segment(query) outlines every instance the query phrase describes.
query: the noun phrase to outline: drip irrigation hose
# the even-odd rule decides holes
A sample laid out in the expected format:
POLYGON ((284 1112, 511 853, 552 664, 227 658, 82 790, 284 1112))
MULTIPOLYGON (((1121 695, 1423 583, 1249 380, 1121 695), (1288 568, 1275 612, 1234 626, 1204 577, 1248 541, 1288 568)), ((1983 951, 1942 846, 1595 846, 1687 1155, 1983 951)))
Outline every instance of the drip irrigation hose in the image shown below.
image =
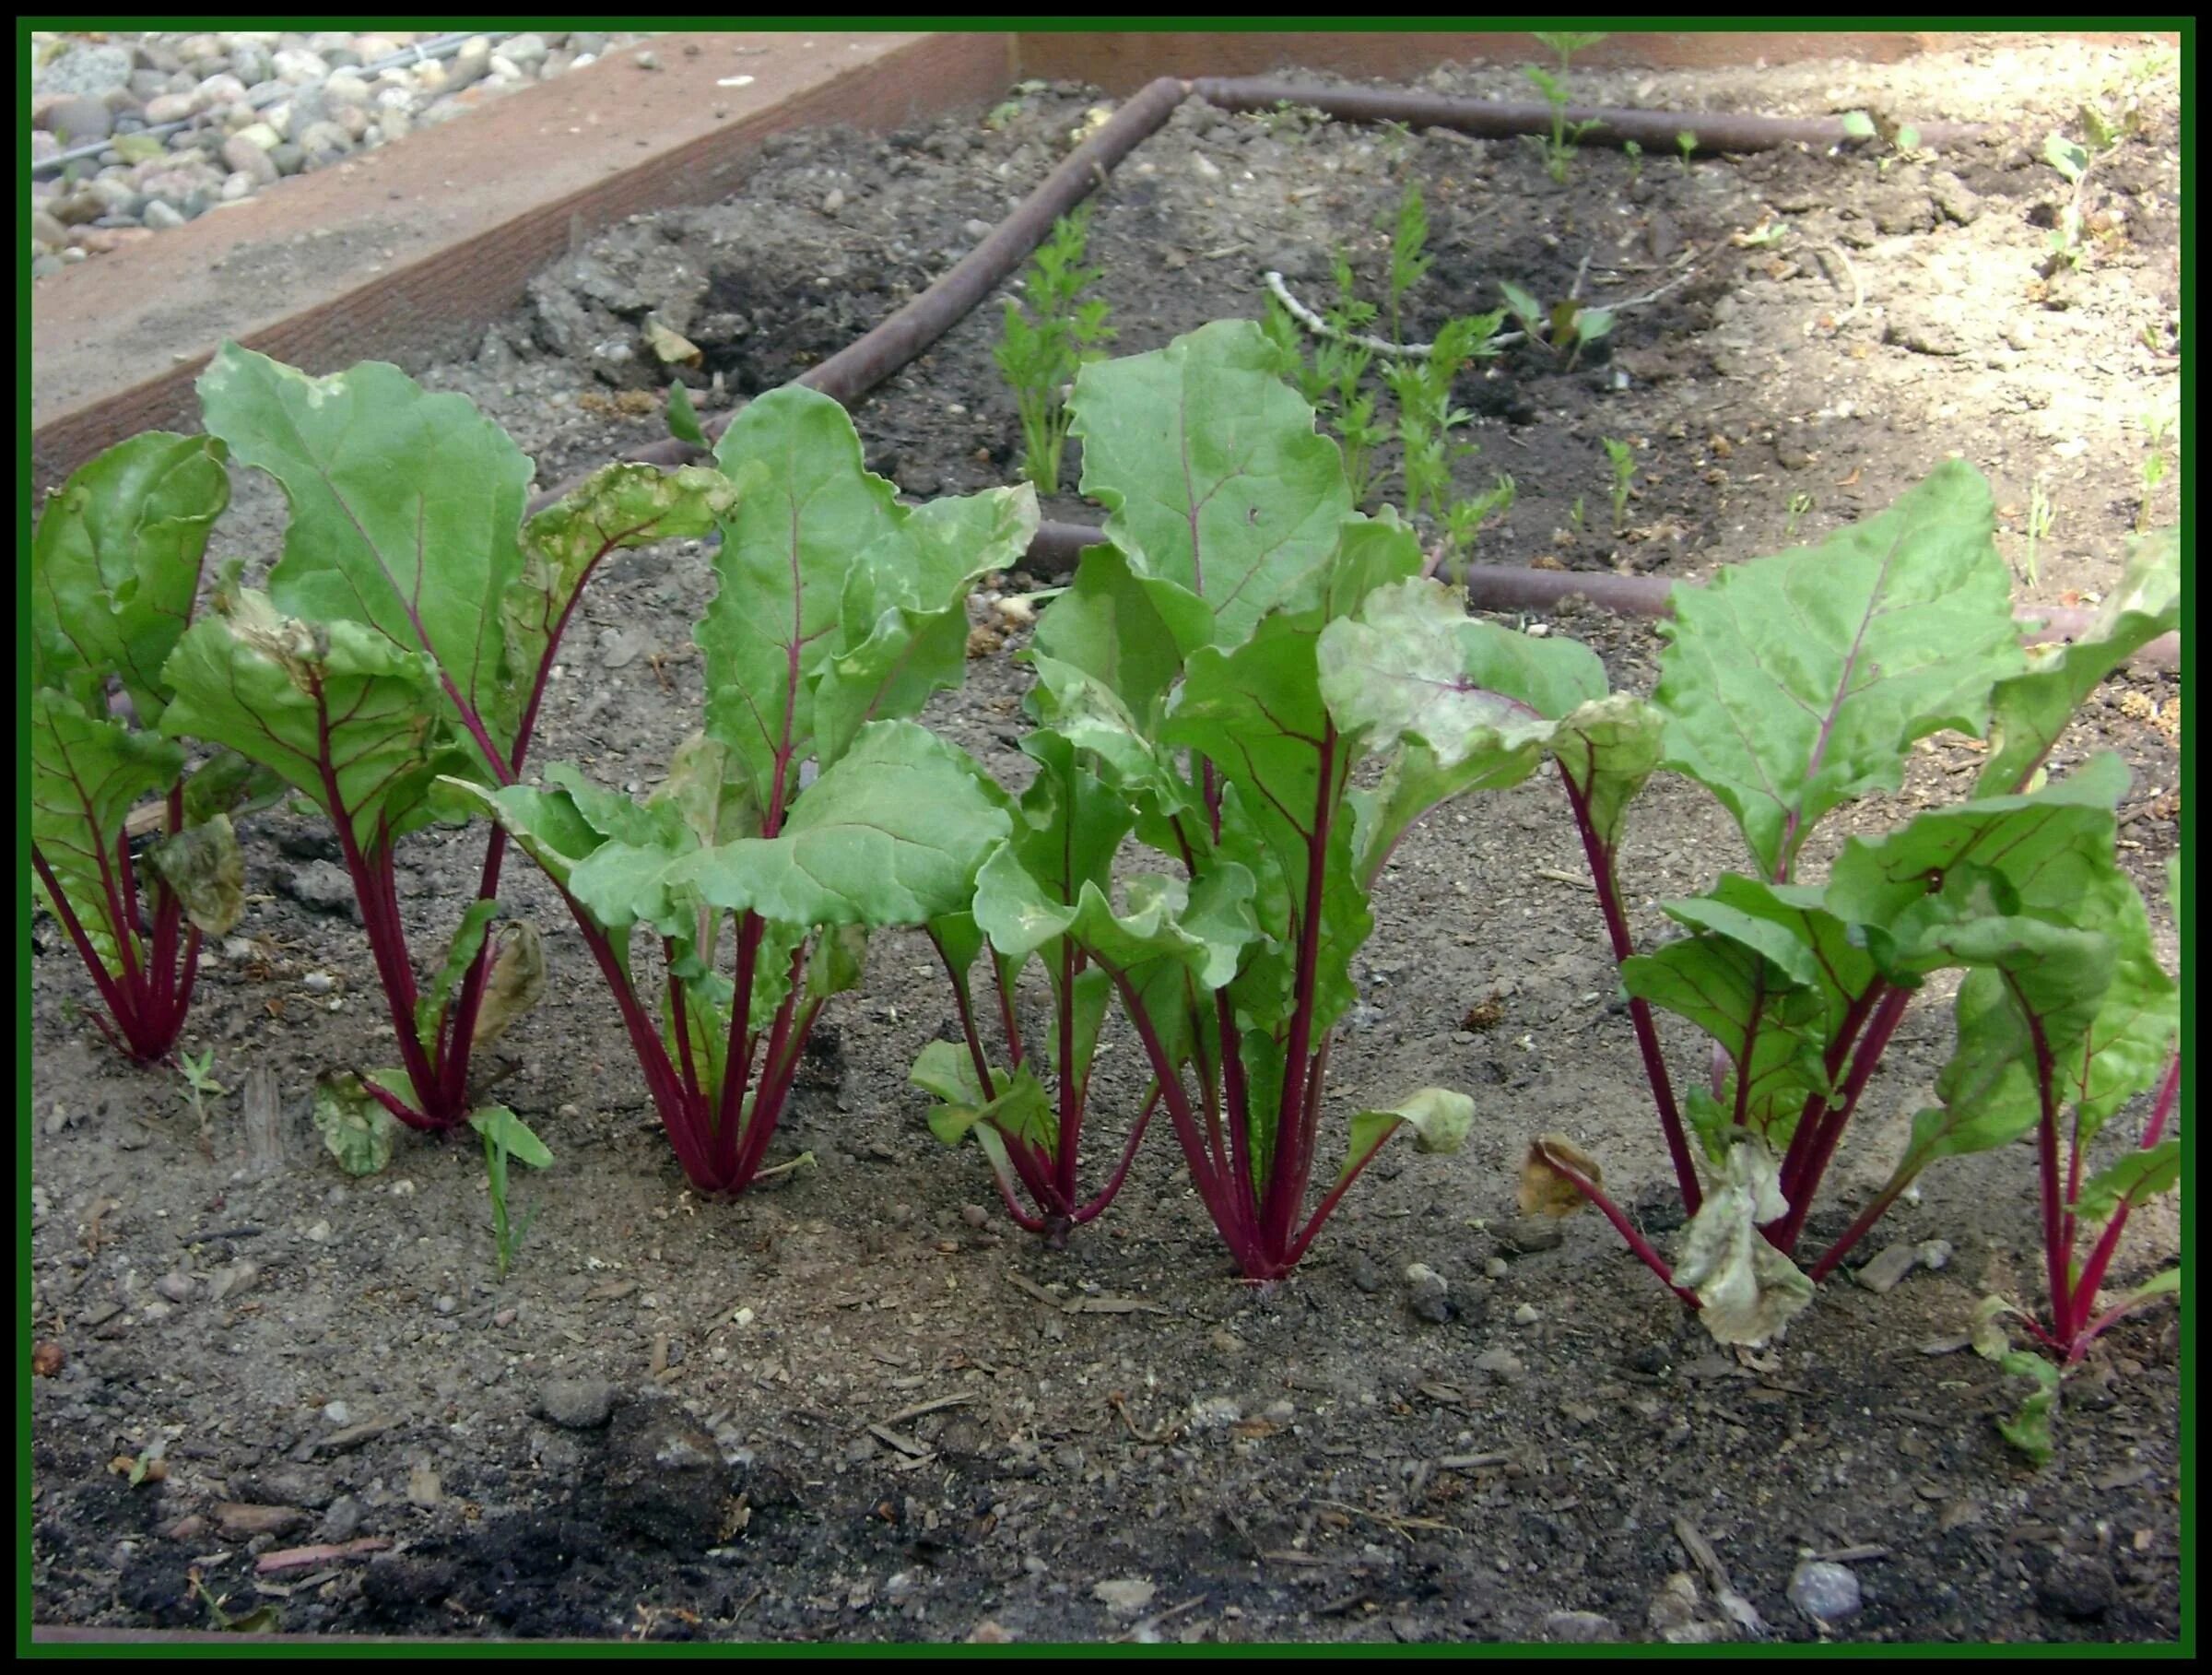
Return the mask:
MULTIPOLYGON (((1498 612, 1554 610, 1566 599, 1579 595, 1597 607, 1623 615, 1659 617, 1671 612, 1671 595, 1676 585, 1702 585, 1702 582, 1598 572, 1571 572, 1474 565, 1466 574, 1467 601, 1472 608, 1498 612)), ((1085 523, 1050 522, 1041 524, 1024 559, 1029 571, 1042 577, 1071 574, 1082 552, 1104 540, 1103 530, 1085 523)), ((2081 608, 2021 607, 2014 614, 2023 621, 2041 624, 2021 637, 2027 644, 2073 641, 2089 629, 2096 613, 2081 608)), ((2179 667, 2179 635, 2166 635, 2138 649, 2129 662, 2155 667, 2179 667)))
MULTIPOLYGON (((480 33, 495 45, 518 32, 511 31, 476 31, 451 35, 399 50, 350 71, 364 78, 395 68, 452 57, 480 33)), ((29 166, 33 178, 61 170, 73 161, 94 158, 115 147, 116 136, 111 136, 64 151, 29 166)), ((264 91, 260 97, 241 100, 257 112, 325 85, 328 77, 300 84, 278 84, 264 91)), ((184 118, 143 128, 137 132, 153 136, 164 136, 206 122, 214 114, 205 110, 184 118)))
MULTIPOLYGON (((1196 95, 1220 109, 1235 112, 1273 111, 1285 104, 1316 108, 1335 118, 1370 122, 1394 121, 1414 127, 1436 127, 1483 137, 1550 134, 1555 115, 1550 104, 1483 100, 1368 88, 1328 87, 1261 77, 1199 78, 1189 85, 1196 95)), ((1654 156, 1675 151, 1680 133, 1692 133, 1697 154, 1740 153, 1774 149, 1795 143, 1822 149, 1853 142, 1841 117, 1782 118, 1712 112, 1698 112, 1571 106, 1562 113, 1569 127, 1594 124, 1577 135, 1577 143, 1619 146, 1632 140, 1654 156)), ((1985 131, 1978 124, 1933 123, 1917 124, 1923 146, 1938 149, 1954 148, 1980 138, 1985 131)))

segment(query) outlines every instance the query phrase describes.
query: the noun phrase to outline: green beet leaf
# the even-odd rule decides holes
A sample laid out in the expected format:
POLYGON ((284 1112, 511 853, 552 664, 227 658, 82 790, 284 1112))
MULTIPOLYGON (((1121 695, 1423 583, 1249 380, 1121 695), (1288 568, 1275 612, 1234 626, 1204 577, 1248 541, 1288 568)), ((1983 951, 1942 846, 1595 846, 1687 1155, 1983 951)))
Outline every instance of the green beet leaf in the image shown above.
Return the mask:
POLYGON ((1351 1119, 1347 1159, 1339 1179, 1353 1175, 1401 1126, 1413 1130, 1417 1150, 1426 1152, 1453 1152, 1461 1148, 1472 1127, 1475 1103, 1467 1094, 1434 1087, 1421 1089, 1393 1109, 1360 1112, 1351 1119))
POLYGON ((435 784, 440 773, 464 765, 438 725, 437 673, 427 656, 405 650, 373 629, 347 619, 312 624, 286 618, 261 593, 244 592, 227 597, 228 611, 193 625, 164 667, 176 696, 162 718, 162 731, 225 745, 268 768, 312 801, 364 849, 377 847, 441 815, 453 806, 435 784))
POLYGON ((233 344, 226 344, 198 381, 205 422, 241 463, 263 469, 280 482, 291 510, 283 556, 269 576, 269 596, 278 611, 312 623, 370 623, 398 647, 429 656, 456 702, 483 720, 497 749, 510 750, 527 690, 509 663, 502 607, 524 564, 518 537, 533 467, 509 437, 461 395, 428 393, 395 367, 373 361, 318 379, 233 344))
POLYGON ((1176 339, 1162 350, 1085 366, 1067 404, 1084 449, 1081 491, 1110 508, 1106 534, 1139 576, 1170 582, 1204 600, 1214 617, 1213 643, 1235 646, 1274 608, 1309 604, 1318 597, 1324 568, 1337 550, 1339 525, 1353 508, 1337 445, 1314 431, 1314 410, 1278 377, 1279 354, 1253 322, 1224 320, 1176 339))
POLYGON ((41 510, 32 542, 30 605, 32 686, 66 690, 89 710, 104 710, 104 680, 111 673, 120 679, 143 725, 158 725, 169 693, 161 668, 191 618, 209 533, 229 501, 224 445, 210 437, 148 432, 115 446, 75 472, 41 510))
POLYGON ((877 722, 861 728, 850 751, 812 784, 776 837, 742 840, 695 855, 676 869, 709 904, 795 925, 918 925, 957 910, 968 900, 985 852, 1008 834, 1010 820, 968 758, 911 722, 877 722))
POLYGON ((2119 585, 2104 600, 2088 630, 2071 644, 2033 647, 2027 653, 2028 671, 1999 682, 1993 694, 1990 752, 1976 785, 1976 796, 1990 796, 2023 790, 2081 704, 2102 679, 2142 645, 2179 627, 2179 532, 2169 528, 2136 539, 2119 585))
MULTIPOLYGON (((114 845, 135 804, 172 787, 183 767, 183 750, 173 742, 88 713, 76 700, 50 687, 33 693, 30 711, 32 841, 103 963, 119 971, 122 938, 137 945, 136 926, 118 923, 108 887, 115 872, 114 845)), ((45 881, 34 876, 39 895, 53 907, 45 881)))
POLYGON ((1665 714, 1667 761, 1710 788, 1735 815, 1762 874, 1785 879, 1814 823, 1842 801, 1900 785, 1905 752, 1916 738, 1947 728, 1979 735, 1988 716, 1991 687, 2024 666, 2009 609, 2009 572, 1994 544, 1994 512, 1986 481, 1968 465, 1947 461, 1885 512, 1836 534, 1821 544, 1726 569, 1705 588, 1678 588, 1654 703, 1665 714))

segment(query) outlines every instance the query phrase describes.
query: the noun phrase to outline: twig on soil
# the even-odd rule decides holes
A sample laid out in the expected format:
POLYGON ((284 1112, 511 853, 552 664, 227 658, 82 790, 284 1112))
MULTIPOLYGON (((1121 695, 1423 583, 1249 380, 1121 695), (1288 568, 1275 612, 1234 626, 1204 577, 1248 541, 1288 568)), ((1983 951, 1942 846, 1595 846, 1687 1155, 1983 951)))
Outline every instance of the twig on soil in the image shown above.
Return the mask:
POLYGON ((1115 1644, 1135 1642, 1176 1617, 1183 1614, 1205 1603, 1206 1596, 1200 1595, 1168 1608, 1145 1619, 1117 1638, 1115 1644))
POLYGON ((1460 1534, 1466 1533, 1456 1527, 1438 1520, 1377 1512, 1334 1500, 1315 1499, 1312 1504, 1335 1510, 1382 1524, 1412 1544, 1414 1539, 1407 1530, 1421 1530, 1460 1534))
POLYGON ((311 1545, 265 1553, 256 1562, 256 1575, 265 1575, 366 1555, 389 1549, 393 1542, 387 1538, 369 1537, 337 1544, 311 1545))
POLYGON ((920 1403, 901 1410, 888 1418, 883 1423, 894 1425, 906 1422, 932 1412, 953 1407, 971 1405, 976 1398, 971 1394, 957 1393, 920 1403))
MULTIPOLYGON (((1291 294, 1280 272, 1270 270, 1262 275, 1264 284, 1299 324, 1312 333, 1399 360, 1426 359, 1434 352, 1434 343, 1401 344, 1368 335, 1347 333, 1333 326, 1291 294)), ((1504 346, 1524 341, 1524 333, 1501 333, 1488 339, 1491 346, 1504 346)))
POLYGON ((1732 1581, 1711 1543, 1685 1516, 1676 1515, 1672 1521, 1672 1528, 1689 1557, 1702 1574, 1723 1610, 1749 1634, 1764 1634, 1767 1626, 1753 1605, 1734 1589, 1732 1581))
POLYGON ((1572 886, 1587 891, 1594 891, 1595 887, 1589 879, 1559 869, 1545 867, 1535 868, 1535 876, 1550 880, 1572 886))

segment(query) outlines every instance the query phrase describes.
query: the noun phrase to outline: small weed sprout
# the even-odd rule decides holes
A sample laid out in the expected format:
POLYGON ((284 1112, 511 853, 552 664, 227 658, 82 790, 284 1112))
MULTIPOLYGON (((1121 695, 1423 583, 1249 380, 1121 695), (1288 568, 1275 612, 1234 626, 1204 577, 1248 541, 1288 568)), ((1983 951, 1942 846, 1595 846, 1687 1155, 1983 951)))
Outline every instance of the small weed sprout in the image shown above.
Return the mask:
POLYGON ((1802 491, 1792 495, 1788 502, 1785 525, 1785 540, 1793 541, 1796 539, 1804 520, 1814 505, 1813 496, 1802 491))
POLYGON ((2046 272, 2052 272, 2061 265, 2078 271, 2088 254, 2081 241, 2083 193, 2094 159, 2086 148, 2055 133, 2048 136, 2044 149, 2045 160, 2066 180, 2072 190, 2057 212, 2057 223, 2051 235, 2046 272))
POLYGON ((215 1081, 212 1075, 214 1050, 211 1046, 196 1056, 180 1051, 178 1055, 180 1072, 186 1085, 187 1096, 196 1122, 199 1146, 204 1156, 212 1157, 211 1120, 206 1100, 226 1096, 229 1091, 215 1081))
POLYGON ((2157 490, 2168 475, 2172 460, 2168 445, 2176 430, 2176 418, 2153 412, 2144 416, 2147 454, 2141 465, 2142 493, 2139 499, 2135 526, 2138 536, 2147 531, 2157 490))
POLYGON ((1613 529, 1617 536, 1626 528, 1626 512, 1635 471, 1632 447, 1627 442, 1609 437, 1600 439, 1611 469, 1610 491, 1613 509, 1613 529))
POLYGON ((1376 421, 1376 395, 1361 389, 1372 360, 1372 351, 1352 340, 1374 322, 1378 309, 1357 296, 1355 279, 1347 258, 1339 251, 1333 263, 1337 301, 1323 313, 1330 334, 1307 346, 1308 339, 1277 299, 1268 296, 1264 328, 1270 340, 1283 351, 1301 397, 1323 413, 1339 439, 1355 505, 1363 505, 1373 488, 1372 454, 1392 434, 1387 424, 1376 421))
POLYGON ((1454 501, 1446 512, 1443 541, 1436 550, 1436 561, 1431 573, 1441 571, 1455 585, 1462 584, 1475 541, 1485 524, 1510 512, 1518 492, 1512 477, 1500 473, 1489 490, 1468 500, 1454 501))
POLYGON ((1443 530, 1446 552, 1453 549, 1451 473, 1453 465, 1475 452, 1473 445, 1452 440, 1452 432, 1466 426, 1473 415, 1451 405, 1452 385, 1461 371, 1472 360, 1491 357, 1490 340, 1503 323, 1503 311, 1451 319, 1440 331, 1426 360, 1411 360, 1388 367, 1384 376, 1398 402, 1406 512, 1410 515, 1426 514, 1443 530))
POLYGON ((1570 124, 1565 118, 1570 100, 1566 84, 1573 54, 1606 39, 1604 32, 1572 31, 1535 31, 1535 39, 1559 54, 1559 67, 1556 77, 1540 66, 1526 66, 1525 75, 1537 88, 1551 109, 1551 131, 1549 136, 1530 136, 1543 153, 1547 172, 1556 183, 1565 185, 1576 144, 1600 123, 1594 121, 1570 124))
POLYGON ((537 1211, 535 1204, 517 1224, 511 1220, 508 1188, 510 1159, 516 1158, 537 1168, 550 1165, 552 1157, 548 1150, 513 1114, 503 1107, 490 1107, 468 1119, 480 1134, 485 1150, 488 1188, 491 1205, 497 1275, 501 1283, 508 1276, 537 1211))
POLYGON ((1003 332, 994 355, 1014 395, 1024 435, 1023 473, 1042 493, 1057 493, 1068 425, 1065 406, 1065 390, 1081 366, 1102 356, 1101 345, 1114 338, 1105 301, 1081 300, 1082 292, 1103 274, 1103 268, 1082 266, 1088 230, 1088 206, 1057 221, 1052 237, 1039 249, 1025 279, 1028 309, 1009 298, 1006 302, 1003 332))
POLYGON ((2026 525, 2027 542, 2024 567, 2025 579, 2031 589, 2038 584, 2040 543, 2048 537, 2054 520, 2054 508, 2041 480, 2039 477, 2031 485, 2026 525))
POLYGON ((1428 271, 1431 262, 1425 250, 1428 230, 1424 203, 1417 182, 1409 181, 1402 196, 1392 238, 1388 291, 1388 312, 1391 339, 1394 343, 1405 343, 1401 316, 1402 300, 1428 271))
POLYGON ((1683 172, 1687 174, 1690 171, 1692 155, 1699 144, 1698 136, 1691 130, 1677 131, 1676 140, 1683 172))
POLYGON ((1571 520, 1576 538, 1580 538, 1586 531, 1586 498, 1578 494, 1573 503, 1571 513, 1571 520))
POLYGON ((1641 178, 1643 147, 1636 141, 1632 139, 1623 142, 1622 148, 1630 162, 1631 183, 1639 183, 1641 178))
POLYGON ((1563 362, 1563 370, 1572 371, 1584 348, 1609 335, 1615 323, 1615 313, 1610 309, 1586 308, 1570 297, 1547 310, 1533 295, 1510 282, 1500 280, 1498 286, 1508 308, 1530 340, 1543 345, 1563 362))

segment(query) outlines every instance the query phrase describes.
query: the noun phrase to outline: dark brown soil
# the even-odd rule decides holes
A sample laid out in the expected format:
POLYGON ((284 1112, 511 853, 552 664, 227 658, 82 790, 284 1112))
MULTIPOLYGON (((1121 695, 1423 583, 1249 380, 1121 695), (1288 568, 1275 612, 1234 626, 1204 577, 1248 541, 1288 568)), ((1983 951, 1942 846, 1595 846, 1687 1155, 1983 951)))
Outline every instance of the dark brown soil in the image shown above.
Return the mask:
MULTIPOLYGON (((1532 1133, 1571 1134, 1665 1244, 1665 1160, 1563 800, 1545 780, 1442 812, 1399 850, 1332 1070, 1336 1109, 1436 1081, 1477 1096, 1477 1134, 1456 1157, 1386 1156, 1354 1192, 1296 1278, 1268 1293, 1237 1283, 1163 1134, 1107 1220, 1053 1256, 1005 1222, 977 1156, 937 1146, 905 1070, 951 1011, 916 938, 881 937, 778 1148, 815 1161, 732 1207, 687 1195, 603 991, 555 899, 518 863, 502 898, 547 929, 551 993, 503 1044, 500 1091, 558 1154, 517 1196, 537 1211, 514 1273, 495 1283, 482 1158, 470 1144, 406 1140, 385 1175, 347 1183, 307 1127, 316 1072, 386 1059, 388 1027, 356 922, 294 899, 329 845, 315 823, 277 813, 251 826, 248 940, 206 969, 187 1046, 213 1046, 219 1081, 274 1068, 291 1134, 288 1169, 250 1176, 235 1098, 215 1103, 208 1158, 175 1077, 131 1072, 98 1045, 75 957, 41 925, 32 990, 35 1330, 67 1360, 34 1384, 32 1594, 40 1622, 212 1627, 191 1572, 235 1615, 271 1603, 289 1632, 736 1639, 1406 1641, 1744 1637, 1715 1596, 1732 1587, 1781 1641, 1822 1637, 1786 1593, 1802 1559, 1839 1555, 1865 1593, 1835 1638, 1896 1641, 2172 1640, 2179 1633, 2177 1346, 2171 1311, 2123 1324, 2067 1384, 2055 1463, 2031 1471, 1993 1429, 2020 1395, 1957 1341, 1981 1295, 2038 1295, 2034 1166, 2024 1148, 1940 1167, 1869 1245, 1943 1238, 1952 1258, 1881 1295, 1841 1280, 1765 1355, 1721 1351, 1591 1215, 1552 1249, 1517 1250, 1512 1174, 1532 1133), (612 1426, 571 1430, 536 1417, 550 1383, 611 1383, 612 1426), (256 1552, 350 1537, 391 1545, 256 1582, 256 1552), (1448 1279, 1451 1321, 1416 1319, 1402 1272, 1419 1261, 1448 1279), (130 1488, 110 1463, 159 1444, 167 1480, 130 1488), (282 1530, 243 1536, 231 1504, 298 1508, 282 1530), (1143 1307, 1062 1311, 1033 1288, 1143 1307)), ((1258 305, 1266 267, 1319 304, 1335 244, 1372 278, 1404 180, 1422 181, 1436 257, 1406 329, 1495 301, 1494 280, 1604 301, 1691 274, 1571 372, 1520 351, 1462 386, 1482 452, 1461 467, 1469 490, 1510 470, 1522 498, 1480 560, 1698 576, 1878 510, 1945 454, 1963 454, 1995 483, 2010 555, 2039 476, 2057 508, 2030 599, 2071 602, 2113 584, 2141 490, 2142 411, 2173 409, 2179 229, 2174 78, 2146 83, 2144 129, 2097 168, 2098 203, 2117 217, 2079 274, 2040 274, 2061 182, 2039 158, 2044 134, 2124 81, 2135 53, 2014 41, 1888 66, 1575 79, 1593 101, 1990 119, 1990 143, 1933 161, 1782 153, 1699 165, 1585 150, 1560 188, 1528 147, 1185 109, 1099 195, 1092 246, 1125 353, 1258 305), (1614 537, 1601 435, 1635 443, 1640 488, 1614 537)), ((556 479, 658 434, 621 399, 657 382, 633 350, 647 310, 691 336, 728 395, 767 389, 854 337, 942 269, 1062 155, 1092 95, 1032 89, 997 130, 960 122, 879 144, 832 133, 784 144, 729 205, 639 220, 551 273, 477 361, 424 374, 485 405, 556 479)), ((540 753, 614 783, 649 784, 700 710, 689 631, 712 585, 694 544, 624 557, 592 584, 550 696, 540 753)), ((855 414, 874 466, 917 497, 1006 481, 1018 436, 990 358, 995 307, 982 309, 855 414)), ((2106 685, 2055 760, 2115 748, 2135 770, 2122 839, 2147 891, 2176 848, 2179 682, 2136 671, 2106 685)), ((1813 1228, 1833 1233, 1879 1181, 1947 1047, 1947 990, 1911 1013, 1813 1228)), ((1640 914, 1740 864, 1734 829, 1695 786, 1662 782, 1640 804, 1625 865, 1640 914)), ((1009 780, 1020 777, 1018 633, 926 717, 1009 780)), ((414 839, 400 880, 426 962, 474 888, 481 831, 414 839)), ((1548 624, 1599 649, 1618 685, 1649 690, 1659 644, 1647 626, 1571 609, 1548 624)), ((1924 749, 1898 805, 1845 810, 1828 842, 1962 794, 1968 751, 1924 749)), ((280 527, 266 487, 245 483, 216 549, 265 567, 280 527)), ((2122 1283, 2172 1257, 2178 1223, 2169 1209, 2134 1222, 2122 1283)), ((1135 1056, 1118 1043, 1098 1108, 1126 1121, 1135 1056)), ((1452 71, 1438 87, 1519 96, 1510 73, 1452 71)))

